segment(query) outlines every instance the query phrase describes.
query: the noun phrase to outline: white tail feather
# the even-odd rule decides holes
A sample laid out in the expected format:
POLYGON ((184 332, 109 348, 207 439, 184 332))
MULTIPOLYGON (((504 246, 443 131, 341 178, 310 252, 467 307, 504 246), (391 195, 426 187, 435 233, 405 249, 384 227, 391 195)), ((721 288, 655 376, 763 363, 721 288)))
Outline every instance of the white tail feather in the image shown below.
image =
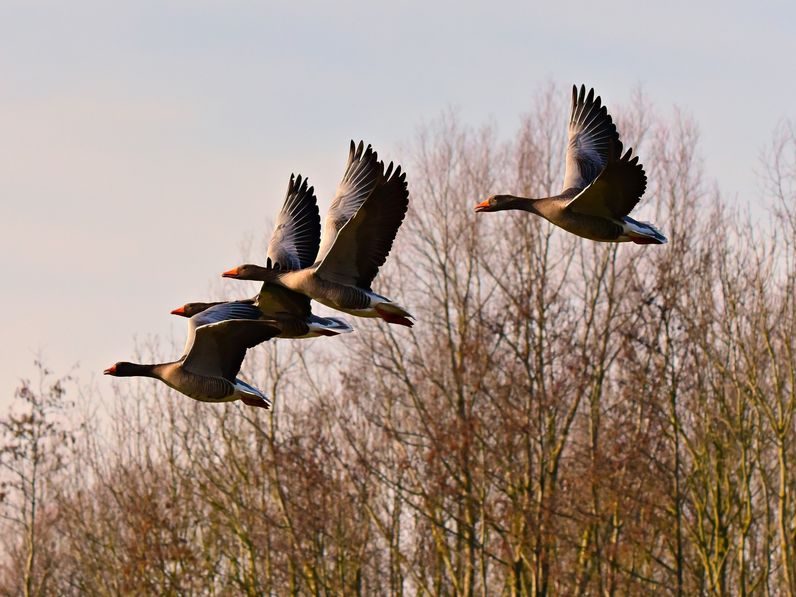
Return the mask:
POLYGON ((272 402, 266 395, 256 388, 236 378, 235 383, 235 394, 246 403, 258 401, 264 403, 264 407, 269 410, 272 408, 272 402))
POLYGON ((638 244, 665 244, 669 241, 660 231, 651 224, 646 222, 640 222, 626 216, 623 221, 625 235, 630 240, 638 244))

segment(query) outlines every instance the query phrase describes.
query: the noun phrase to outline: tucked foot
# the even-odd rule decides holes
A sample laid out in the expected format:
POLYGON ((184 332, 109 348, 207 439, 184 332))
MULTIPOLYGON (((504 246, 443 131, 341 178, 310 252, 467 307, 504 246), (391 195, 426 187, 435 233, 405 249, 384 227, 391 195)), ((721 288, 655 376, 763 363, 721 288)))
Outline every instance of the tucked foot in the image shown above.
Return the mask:
POLYGON ((241 401, 248 406, 252 406, 262 408, 269 410, 271 409, 271 405, 270 401, 261 400, 256 398, 244 397, 240 397, 241 401))
POLYGON ((661 240, 657 238, 644 236, 637 236, 630 234, 630 239, 633 243, 642 245, 655 244, 665 244, 666 240, 661 240))
POLYGON ((339 335, 341 333, 336 331, 328 329, 321 329, 316 332, 316 333, 320 335, 332 337, 339 335))
POLYGON ((644 245, 651 244, 665 244, 668 242, 666 237, 652 225, 646 222, 639 222, 627 216, 622 221, 625 235, 631 241, 636 244, 640 244, 644 245))
POLYGON ((665 244, 656 238, 652 238, 641 236, 631 236, 630 239, 631 240, 638 245, 660 245, 665 244))
POLYGON ((408 327, 413 327, 414 323, 408 316, 393 312, 393 309, 386 305, 379 304, 375 306, 375 310, 383 320, 388 323, 402 325, 408 327))

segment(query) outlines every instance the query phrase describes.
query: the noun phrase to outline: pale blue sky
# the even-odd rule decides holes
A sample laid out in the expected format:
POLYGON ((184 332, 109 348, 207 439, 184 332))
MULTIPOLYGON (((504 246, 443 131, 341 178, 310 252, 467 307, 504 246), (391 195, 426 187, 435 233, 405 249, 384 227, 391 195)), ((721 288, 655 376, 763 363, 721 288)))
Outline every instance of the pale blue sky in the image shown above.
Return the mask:
MULTIPOLYGON (((85 380, 109 364, 133 356, 134 338, 155 334, 182 340, 184 322, 168 314, 169 310, 221 286, 217 274, 240 260, 242 239, 264 235, 264 223, 278 208, 291 170, 308 175, 325 205, 341 172, 350 138, 369 140, 385 158, 400 161, 399 146, 410 141, 419 124, 453 105, 467 123, 496 122, 504 134, 511 134, 538 89, 550 79, 564 89, 573 82, 594 86, 609 106, 626 102, 639 83, 659 110, 679 104, 699 122, 706 169, 729 198, 757 199, 756 161, 779 119, 796 117, 796 2, 773 2, 393 2, 60 2, 0 0, 0 272, 4 339, 0 363, 0 405, 7 400, 20 376, 31 376, 33 355, 40 349, 53 369, 64 371, 77 362, 85 380)), ((242 297, 256 286, 238 285, 242 297)))

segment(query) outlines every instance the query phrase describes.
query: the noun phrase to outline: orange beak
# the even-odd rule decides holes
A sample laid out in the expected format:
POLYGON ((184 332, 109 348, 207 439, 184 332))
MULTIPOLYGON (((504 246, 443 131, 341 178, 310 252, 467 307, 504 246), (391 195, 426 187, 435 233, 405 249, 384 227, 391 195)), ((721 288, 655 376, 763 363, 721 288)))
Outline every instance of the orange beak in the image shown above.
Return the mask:
POLYGON ((110 367, 106 369, 102 372, 106 375, 115 375, 116 371, 116 366, 115 364, 110 367))
POLYGON ((184 316, 185 314, 185 308, 186 307, 182 306, 171 311, 170 313, 176 315, 184 316))
POLYGON ((238 276, 238 266, 227 271, 222 274, 222 277, 231 278, 237 278, 238 276))
POLYGON ((475 210, 476 212, 485 210, 489 208, 490 207, 489 203, 489 199, 483 201, 475 206, 475 210))

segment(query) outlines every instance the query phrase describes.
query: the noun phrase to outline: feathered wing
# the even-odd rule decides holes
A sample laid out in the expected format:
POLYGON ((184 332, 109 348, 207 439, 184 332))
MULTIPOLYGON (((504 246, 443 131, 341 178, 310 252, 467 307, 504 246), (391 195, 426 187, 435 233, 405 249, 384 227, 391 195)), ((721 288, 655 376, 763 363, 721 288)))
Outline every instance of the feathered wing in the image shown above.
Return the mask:
POLYGON ((262 315, 261 311, 248 300, 242 301, 224 302, 211 306, 188 319, 188 333, 185 346, 182 357, 188 356, 195 342, 196 331, 199 327, 220 322, 231 319, 246 319, 253 320, 260 319, 262 315))
POLYGON ((320 216, 313 187, 308 186, 308 179, 291 176, 284 203, 278 217, 268 246, 267 257, 272 264, 282 269, 294 270, 308 267, 313 264, 316 258, 320 242, 320 216))
POLYGON ((324 221, 320 247, 317 258, 317 262, 323 261, 334 243, 340 230, 351 220, 379 182, 383 175, 383 165, 369 144, 365 149, 361 140, 357 146, 351 141, 348 161, 345 172, 324 221))
POLYGON ((196 328, 194 343, 184 360, 183 367, 187 370, 197 374, 223 377, 233 383, 240 369, 247 349, 251 348, 278 335, 281 329, 273 322, 267 320, 229 319, 220 322, 203 325, 196 328))
POLYGON ((311 315, 311 299, 305 295, 298 293, 279 285, 265 282, 256 300, 256 304, 265 316, 289 315, 303 319, 305 319, 311 315))
POLYGON ((594 180, 610 160, 618 158, 621 154, 621 146, 616 128, 605 106, 602 106, 600 96, 594 97, 594 90, 590 89, 587 96, 585 86, 581 85, 580 92, 575 85, 572 90, 572 103, 569 127, 563 190, 584 188, 594 180))
POLYGON ((317 275, 325 279, 339 283, 352 285, 369 290, 380 267, 384 264, 393 244, 394 239, 407 211, 409 200, 405 174, 399 166, 394 171, 391 163, 385 172, 384 179, 362 205, 354 216, 340 231, 335 242, 316 270, 317 275))
POLYGON ((620 159, 610 161, 594 181, 568 203, 567 208, 579 213, 620 220, 632 211, 646 190, 646 177, 643 167, 638 160, 638 156, 631 157, 633 149, 629 149, 620 159))

